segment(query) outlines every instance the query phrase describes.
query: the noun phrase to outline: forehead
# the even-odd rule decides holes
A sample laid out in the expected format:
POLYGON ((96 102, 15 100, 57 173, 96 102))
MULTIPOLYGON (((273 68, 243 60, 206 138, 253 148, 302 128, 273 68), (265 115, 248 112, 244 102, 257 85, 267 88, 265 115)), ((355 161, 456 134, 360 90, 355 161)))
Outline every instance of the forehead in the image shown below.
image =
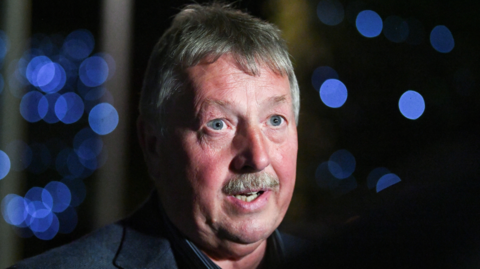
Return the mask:
POLYGON ((195 104, 200 105, 205 101, 210 103, 212 102, 217 103, 242 102, 246 99, 253 99, 259 104, 266 101, 279 100, 285 101, 291 104, 290 85, 287 76, 283 76, 274 72, 269 68, 260 64, 259 74, 255 75, 247 73, 240 68, 234 59, 230 56, 224 55, 216 61, 212 63, 206 62, 202 62, 197 65, 187 69, 187 73, 195 93, 195 104))

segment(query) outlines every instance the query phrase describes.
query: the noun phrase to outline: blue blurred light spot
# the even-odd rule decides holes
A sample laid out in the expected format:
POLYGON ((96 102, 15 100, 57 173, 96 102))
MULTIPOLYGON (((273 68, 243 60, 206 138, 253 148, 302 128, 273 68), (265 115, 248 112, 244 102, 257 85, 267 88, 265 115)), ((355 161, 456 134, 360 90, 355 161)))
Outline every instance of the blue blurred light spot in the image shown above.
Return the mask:
POLYGON ((56 168, 59 173, 64 176, 70 176, 77 177, 75 178, 81 177, 85 170, 80 161, 77 155, 74 150, 70 148, 67 148, 63 150, 57 155, 56 162, 56 168))
POLYGON ((387 168, 383 167, 377 167, 371 171, 367 177, 367 185, 369 189, 372 189, 376 187, 379 179, 386 174, 390 173, 390 172, 387 168))
POLYGON ((360 34, 368 38, 372 38, 377 36, 382 32, 383 24, 381 17, 375 12, 371 10, 365 10, 360 12, 357 16, 356 21, 356 27, 360 34))
POLYGON ((32 151, 28 145, 24 142, 20 140, 14 140, 7 145, 5 150, 7 154, 12 158, 10 158, 11 164, 11 168, 15 171, 21 171, 27 168, 31 163, 33 155, 32 151))
POLYGON ((342 149, 335 152, 330 156, 328 163, 328 168, 332 175, 339 179, 344 179, 350 177, 355 170, 356 165, 356 161, 353 155, 347 150, 342 149))
POLYGON ((76 211, 74 207, 69 206, 67 209, 60 213, 57 213, 57 217, 58 217, 60 224, 59 232, 65 234, 71 233, 75 228, 78 222, 78 216, 76 211))
POLYGON ((56 181, 51 181, 45 186, 44 190, 48 191, 52 198, 53 199, 52 204, 53 204, 52 209, 53 212, 62 212, 69 207, 71 200, 71 193, 69 189, 64 183, 56 181))
POLYGON ((4 219, 8 224, 18 226, 22 224, 25 220, 28 214, 26 209, 27 205, 23 197, 15 194, 7 194, 3 199, 1 205, 1 211, 4 219))
POLYGON ((71 177, 66 177, 61 181, 70 189, 71 193, 71 201, 70 206, 75 207, 80 205, 84 200, 86 196, 86 188, 82 180, 77 178, 71 177))
POLYGON ((418 45, 422 43, 424 39, 425 33, 425 31, 422 23, 418 20, 414 18, 407 18, 405 21, 407 22, 409 30, 409 32, 408 36, 406 40, 406 43, 413 45, 418 45))
POLYGON ((38 56, 33 58, 28 64, 26 70, 26 76, 28 80, 32 85, 36 87, 43 86, 49 83, 53 78, 55 74, 55 67, 52 61, 46 56, 38 56))
POLYGON ((401 18, 397 16, 390 16, 385 19, 384 23, 383 32, 386 38, 391 41, 397 43, 404 42, 407 38, 409 34, 409 27, 407 22, 401 18))
POLYGON ((109 71, 107 62, 103 58, 99 56, 93 56, 84 60, 80 66, 79 71, 79 76, 81 81, 87 86, 91 87, 95 87, 99 86, 105 82, 108 76, 109 71))
POLYGON ((327 190, 332 190, 336 188, 339 184, 339 180, 332 175, 329 170, 328 166, 328 162, 322 162, 317 168, 315 173, 315 177, 317 185, 321 188, 327 190))
POLYGON ((376 187, 376 191, 377 193, 397 183, 401 181, 401 180, 396 174, 390 173, 389 174, 383 175, 378 181, 376 187))
POLYGON ((25 94, 22 98, 20 105, 20 112, 25 120, 32 123, 41 120, 46 114, 48 110, 48 101, 43 94, 37 91, 32 91, 25 94))
POLYGON ((110 104, 106 103, 102 103, 97 105, 90 111, 89 116, 89 122, 91 129, 95 132, 100 135, 105 135, 111 132, 117 127, 119 119, 118 114, 115 108, 110 104))
POLYGON ((323 103, 327 106, 333 108, 338 108, 342 106, 346 102, 348 94, 346 87, 340 80, 334 79, 328 79, 320 86, 320 97, 323 103))
POLYGON ((116 69, 116 64, 114 59, 110 54, 106 53, 99 53, 95 55, 97 55, 104 59, 108 66, 108 75, 107 80, 111 78, 112 78, 115 73, 116 69))
POLYGON ((53 206, 53 199, 50 193, 46 190, 42 188, 38 187, 32 187, 25 195, 25 199, 27 200, 28 208, 28 213, 32 216, 37 215, 38 217, 42 217, 46 216, 53 206), (37 212, 37 211, 45 209, 46 211, 37 212), (38 204, 34 203, 38 202, 38 204))
MULTIPOLYGON (((49 228, 52 223, 53 218, 54 214, 53 212, 45 210, 46 209, 39 209, 37 210, 36 210, 34 216, 33 214, 29 224, 30 229, 35 233, 36 232, 43 232, 45 231, 49 228), (44 212, 46 212, 46 215, 44 215, 44 212)), ((40 203, 36 202, 31 203, 36 205, 37 208, 42 207, 40 203)))
POLYGON ((63 46, 63 50, 66 56, 67 56, 74 60, 81 60, 89 56, 92 51, 93 51, 95 43, 94 38, 90 31, 85 29, 81 29, 73 32, 68 35, 65 39, 63 46))
POLYGON ((83 101, 80 96, 75 93, 71 92, 67 92, 59 97, 55 105, 55 114, 62 122, 66 124, 70 124, 75 122, 79 120, 83 114, 84 110, 84 105, 83 101))
POLYGON ((455 44, 453 36, 451 32, 446 26, 442 25, 437 25, 431 32, 430 37, 430 41, 433 48, 439 52, 444 53, 448 53, 453 50, 455 44))
POLYGON ((317 91, 319 91, 322 84, 328 79, 338 79, 339 77, 337 72, 332 68, 328 66, 323 66, 316 68, 313 73, 311 78, 313 87, 317 91))
POLYGON ((6 153, 4 151, 0 150, 0 180, 4 178, 9 172, 11 167, 11 163, 10 159, 6 153))
POLYGON ((412 90, 408 90, 400 97, 399 104, 399 109, 403 116, 409 119, 414 120, 418 119, 424 112, 425 108, 425 103, 423 97, 417 92, 412 90))
POLYGON ((65 84, 66 80, 66 75, 65 71, 61 65, 57 63, 52 63, 54 70, 54 75, 52 79, 48 83, 43 85, 39 85, 39 88, 43 91, 47 93, 50 93, 57 92, 63 88, 65 84))
POLYGON ((339 1, 333 0, 321 0, 318 5, 317 8, 317 15, 318 17, 324 24, 332 26, 337 25, 343 21, 344 17, 344 9, 342 5, 339 1))
POLYGON ((50 240, 54 238, 58 232, 59 230, 59 221, 57 217, 54 213, 50 213, 48 217, 49 222, 44 221, 42 224, 42 230, 45 226, 46 227, 48 228, 42 231, 37 231, 33 229, 31 230, 33 231, 35 236, 40 239, 43 240, 50 240))
POLYGON ((80 177, 84 171, 85 169, 81 162, 80 161, 78 155, 73 151, 71 151, 67 159, 67 166, 70 173, 72 175, 76 177, 80 177))
POLYGON ((59 121, 59 120, 55 112, 55 105, 58 99, 61 95, 57 93, 51 93, 53 94, 48 94, 45 96, 48 102, 48 110, 44 118, 42 119, 46 122, 51 124, 56 123, 59 121))
POLYGON ((51 155, 46 145, 37 143, 32 143, 30 147, 32 151, 32 160, 28 168, 29 171, 36 174, 40 174, 44 172, 47 169, 51 162, 51 155))
POLYGON ((100 164, 102 156, 98 156, 102 153, 103 144, 102 140, 98 136, 98 135, 89 128, 84 128, 75 135, 73 143, 75 151, 79 158, 79 160, 83 166, 91 170, 94 170, 98 168, 100 164))

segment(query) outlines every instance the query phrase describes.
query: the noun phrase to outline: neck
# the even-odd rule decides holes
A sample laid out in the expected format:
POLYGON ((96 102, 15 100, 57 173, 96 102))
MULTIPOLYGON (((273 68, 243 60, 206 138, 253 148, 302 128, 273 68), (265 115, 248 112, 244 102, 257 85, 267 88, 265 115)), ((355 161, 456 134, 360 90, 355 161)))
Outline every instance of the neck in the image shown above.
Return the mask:
POLYGON ((266 251, 267 244, 267 240, 264 240, 259 246, 250 253, 238 259, 220 259, 216 257, 213 257, 205 253, 208 257, 222 269, 226 269, 255 268, 261 268, 262 266, 266 251))

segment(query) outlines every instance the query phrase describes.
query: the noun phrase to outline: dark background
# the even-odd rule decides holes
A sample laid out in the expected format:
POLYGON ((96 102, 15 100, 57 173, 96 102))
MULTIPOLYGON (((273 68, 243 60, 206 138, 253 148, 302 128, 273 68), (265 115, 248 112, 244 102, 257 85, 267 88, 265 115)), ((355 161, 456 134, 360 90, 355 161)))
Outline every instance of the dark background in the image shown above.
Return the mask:
MULTIPOLYGON (((480 25, 478 4, 474 1, 423 0, 419 1, 391 1, 363 0, 364 9, 374 10, 384 19, 392 14, 404 18, 413 17, 422 22, 425 30, 423 43, 416 45, 390 42, 383 34, 371 39, 361 36, 347 17, 337 26, 324 25, 315 14, 318 1, 252 1, 236 1, 235 6, 254 15, 277 24, 282 30, 290 48, 301 90, 301 107, 299 128, 299 156, 297 174, 297 185, 290 209, 282 226, 283 230, 307 238, 315 237, 322 245, 319 252, 326 265, 346 265, 341 260, 383 261, 410 256, 412 260, 448 261, 445 266, 478 264, 480 236, 478 224, 480 145, 478 124, 480 93, 478 88, 480 25), (357 184, 356 188, 344 194, 333 193, 317 186, 315 176, 316 167, 338 149, 347 149, 355 156, 357 165, 354 174, 357 184), (323 104, 311 83, 312 70, 320 66, 330 66, 337 71, 349 94, 345 106, 332 110, 323 104), (408 88, 422 93, 426 104, 425 112, 418 120, 407 120, 398 110, 398 99, 408 88), (378 193, 367 188, 367 177, 371 170, 381 165, 400 177, 402 181, 378 193), (436 52, 430 44, 428 36, 435 25, 447 25, 455 39, 455 48, 448 54, 436 52), (456 80, 454 74, 460 69, 468 69, 472 76, 468 83, 456 80)), ((190 1, 164 1, 135 1, 134 8, 131 71, 130 109, 135 113, 143 76, 151 49, 181 7, 190 1)), ((99 41, 100 1, 50 1, 32 1, 32 33, 65 34, 80 28, 89 29, 99 41)), ((128 177, 126 212, 131 212, 147 197, 153 185, 148 178, 136 137, 134 114, 129 128, 128 177)), ((95 206, 88 193, 85 202, 78 208, 79 222, 74 232, 66 235, 60 234, 50 241, 43 241, 33 237, 24 240, 23 257, 28 257, 69 242, 93 230, 91 211, 95 206)), ((41 123, 29 124, 29 138, 33 141, 42 141, 54 136, 69 135, 65 127, 41 123)), ((42 180, 48 182, 53 170, 41 175, 29 175, 28 184, 33 186, 42 180)), ((94 175, 84 180, 89 191, 93 189, 94 175)), ((340 1, 345 8, 353 1, 340 1)))

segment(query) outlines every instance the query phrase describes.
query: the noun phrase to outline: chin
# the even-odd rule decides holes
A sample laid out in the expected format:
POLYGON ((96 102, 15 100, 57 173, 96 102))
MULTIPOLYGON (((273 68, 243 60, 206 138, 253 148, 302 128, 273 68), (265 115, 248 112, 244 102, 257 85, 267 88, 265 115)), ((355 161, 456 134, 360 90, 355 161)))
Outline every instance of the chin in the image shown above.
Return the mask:
POLYGON ((235 243, 246 245, 252 244, 259 243, 268 238, 274 231, 278 227, 279 223, 277 225, 276 221, 253 221, 249 220, 249 221, 238 222, 234 225, 219 230, 219 237, 224 238, 235 243))

